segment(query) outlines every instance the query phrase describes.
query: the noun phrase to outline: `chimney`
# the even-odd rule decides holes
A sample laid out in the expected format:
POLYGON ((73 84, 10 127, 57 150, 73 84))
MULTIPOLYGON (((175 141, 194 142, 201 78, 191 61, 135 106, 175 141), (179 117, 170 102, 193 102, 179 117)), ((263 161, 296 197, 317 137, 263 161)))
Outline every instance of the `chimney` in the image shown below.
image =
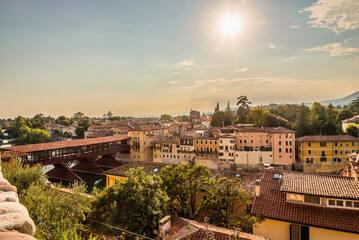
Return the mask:
POLYGON ((260 180, 256 180, 255 187, 255 196, 258 197, 260 196, 260 183, 261 181, 260 180))
POLYGON ((171 217, 172 216, 168 215, 166 216, 159 221, 159 233, 162 235, 166 234, 170 231, 171 225, 171 217))

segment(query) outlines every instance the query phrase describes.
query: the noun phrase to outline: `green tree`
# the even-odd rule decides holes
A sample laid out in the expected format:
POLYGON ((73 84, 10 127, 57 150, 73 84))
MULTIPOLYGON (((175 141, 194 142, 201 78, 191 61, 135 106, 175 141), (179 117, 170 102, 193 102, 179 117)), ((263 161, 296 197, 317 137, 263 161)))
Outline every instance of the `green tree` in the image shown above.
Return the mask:
POLYGON ((163 188, 167 193, 169 197, 169 203, 172 213, 180 217, 189 218, 195 218, 197 214, 200 214, 196 210, 200 200, 197 198, 197 194, 207 188, 212 184, 211 174, 207 167, 199 164, 192 167, 192 168, 187 164, 185 165, 180 165, 175 167, 171 165, 167 166, 161 170, 161 177, 163 181, 163 188))
POLYGON ((322 134, 325 135, 336 135, 337 133, 337 129, 340 129, 340 126, 338 125, 336 120, 337 120, 338 111, 336 110, 332 104, 329 104, 326 108, 325 106, 326 121, 323 125, 321 131, 322 134))
POLYGON ((51 135, 44 130, 40 129, 32 129, 26 126, 24 126, 19 129, 19 136, 20 140, 24 142, 24 143, 31 144, 48 142, 52 141, 52 139, 51 135))
POLYGON ((91 125, 89 121, 87 120, 82 120, 78 125, 78 126, 75 130, 76 135, 81 138, 84 138, 84 132, 87 131, 89 126, 91 125))
POLYGON ((356 137, 358 137, 358 133, 359 129, 358 131, 359 124, 349 124, 346 129, 346 134, 349 135, 356 137))
POLYGON ((264 110, 262 107, 258 107, 250 110, 247 119, 247 123, 254 124, 254 126, 266 126, 267 122, 268 115, 270 114, 268 110, 264 110))
POLYGON ((227 112, 220 111, 216 111, 212 116, 211 120, 210 125, 214 127, 221 127, 231 125, 233 119, 233 115, 231 111, 227 112))
POLYGON ((236 104, 238 108, 236 114, 234 123, 237 124, 242 123, 246 123, 247 121, 247 117, 251 102, 249 102, 247 97, 245 96, 241 96, 237 98, 237 102, 236 104))
POLYGON ((325 107, 320 104, 321 103, 314 102, 311 108, 310 113, 310 122, 312 133, 312 134, 317 135, 323 134, 322 133, 322 127, 326 121, 326 114, 325 107))
POLYGON ((305 136, 310 134, 310 109, 306 106, 303 104, 301 104, 299 109, 298 116, 295 122, 296 124, 295 130, 296 130, 299 137, 301 136, 305 136))
POLYGON ((85 114, 82 113, 82 112, 78 112, 73 115, 73 120, 76 121, 80 121, 84 119, 85 118, 85 114))
POLYGON ((168 114, 165 114, 161 115, 161 120, 172 120, 172 116, 168 114))
POLYGON ((210 185, 205 194, 205 199, 201 204, 201 208, 197 211, 201 212, 201 215, 208 217, 210 222, 215 225, 228 228, 233 215, 236 215, 241 208, 246 208, 249 203, 250 198, 247 192, 240 187, 240 179, 236 178, 229 179, 225 178, 217 178, 216 182, 210 185))
MULTIPOLYGON (((159 176, 148 175, 141 169, 131 169, 126 175, 128 180, 116 184, 95 195, 95 199, 93 204, 93 208, 88 218, 107 224, 115 226, 140 234, 145 234, 150 237, 154 237, 154 232, 158 227, 158 221, 166 215, 168 208, 168 197, 165 191, 161 190, 162 181, 159 176)), ((93 222, 93 226, 107 232, 111 232, 111 230, 93 222)))
POLYGON ((336 121, 339 123, 342 123, 340 122, 346 119, 348 119, 354 116, 353 112, 349 109, 343 109, 339 111, 337 117, 336 121))
POLYGON ((351 102, 350 106, 350 110, 351 110, 356 113, 359 113, 359 95, 356 99, 351 102))

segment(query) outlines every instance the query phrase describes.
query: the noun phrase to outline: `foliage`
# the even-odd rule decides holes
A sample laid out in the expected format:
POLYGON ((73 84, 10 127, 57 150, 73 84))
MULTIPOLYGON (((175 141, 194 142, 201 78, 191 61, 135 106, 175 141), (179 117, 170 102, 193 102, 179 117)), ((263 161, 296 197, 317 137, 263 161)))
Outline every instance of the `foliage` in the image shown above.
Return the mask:
MULTIPOLYGON (((157 229, 159 220, 163 218, 166 214, 168 209, 167 205, 168 197, 165 191, 161 189, 162 182, 159 176, 148 175, 141 169, 132 169, 126 174, 127 180, 114 185, 95 195, 95 200, 93 204, 93 209, 88 218, 110 225, 117 226, 126 230, 140 234, 145 234, 148 236, 154 236, 154 229, 157 229)), ((102 228, 102 226, 92 223, 94 227, 102 228)), ((109 229, 102 229, 108 232, 114 231, 109 229)))
POLYGON ((82 222, 85 218, 85 213, 88 212, 91 202, 84 194, 86 190, 84 186, 75 183, 70 189, 72 194, 58 190, 61 186, 57 184, 56 189, 44 188, 46 177, 40 165, 31 166, 23 165, 14 158, 9 164, 3 165, 3 173, 5 178, 13 185, 17 187, 20 201, 28 210, 31 217, 34 221, 37 229, 35 235, 36 239, 57 240, 80 240, 79 234, 83 228, 82 222))
POLYGON ((52 137, 51 136, 47 131, 40 129, 33 129, 27 126, 24 126, 19 129, 19 137, 24 143, 31 144, 48 142, 52 141, 52 137))
POLYGON ((359 124, 349 124, 346 129, 346 134, 356 137, 358 137, 359 125, 359 124))
POLYGON ((78 126, 75 130, 76 135, 81 138, 84 138, 84 132, 87 131, 89 126, 91 125, 89 121, 87 120, 82 120, 78 125, 78 126))
POLYGON ((310 120, 309 116, 310 114, 310 109, 306 106, 303 104, 299 107, 297 116, 295 122, 295 130, 296 130, 298 135, 301 136, 309 135, 311 130, 310 127, 310 120))
POLYGON ((213 127, 220 127, 227 126, 231 124, 233 120, 233 113, 230 111, 222 112, 224 111, 216 111, 212 116, 210 124, 213 127))
POLYGON ((247 121, 247 117, 251 102, 249 102, 247 97, 245 96, 241 96, 237 98, 237 102, 236 104, 238 108, 236 114, 234 123, 237 124, 242 123, 246 123, 247 121))
POLYGON ((34 221, 37 228, 36 233, 37 239, 51 239, 55 240, 66 233, 66 239, 78 239, 77 230, 83 230, 84 228, 82 222, 85 218, 85 212, 88 212, 90 207, 90 199, 89 199, 83 195, 86 191, 86 187, 76 184, 74 184, 71 188, 72 193, 64 192, 59 190, 60 185, 56 185, 54 189, 43 189, 43 187, 39 185, 32 185, 21 195, 21 202, 25 205, 29 212, 31 217, 34 221))
POLYGON ((169 120, 167 121, 172 120, 172 116, 168 114, 164 114, 162 115, 161 116, 161 120, 169 120))
POLYGON ((19 160, 13 159, 6 164, 2 166, 4 178, 6 178, 12 185, 16 186, 19 194, 20 195, 30 187, 31 185, 42 186, 44 185, 46 180, 46 176, 43 171, 42 166, 38 164, 33 166, 23 165, 19 160))
POLYGON ((340 122, 346 119, 348 119, 354 116, 354 113, 349 109, 342 109, 342 110, 338 112, 337 118, 337 122, 340 123, 342 123, 340 122))
POLYGON ((198 193, 202 191, 212 184, 210 179, 211 174, 207 167, 203 165, 197 164, 191 168, 188 164, 184 165, 179 165, 175 167, 171 165, 167 166, 161 170, 161 177, 163 181, 162 188, 166 191, 169 198, 169 205, 172 213, 180 217, 189 218, 194 218, 199 212, 195 210, 200 201, 196 198, 198 193))
POLYGON ((354 99, 350 105, 350 110, 355 113, 359 113, 359 95, 355 100, 354 99))
POLYGON ((247 192, 240 187, 240 179, 236 178, 229 179, 225 178, 217 178, 215 183, 211 185, 207 190, 205 194, 205 200, 202 201, 201 206, 198 211, 203 215, 209 217, 210 222, 215 225, 228 228, 231 218, 235 215, 239 214, 239 211, 246 207, 250 198, 247 192))

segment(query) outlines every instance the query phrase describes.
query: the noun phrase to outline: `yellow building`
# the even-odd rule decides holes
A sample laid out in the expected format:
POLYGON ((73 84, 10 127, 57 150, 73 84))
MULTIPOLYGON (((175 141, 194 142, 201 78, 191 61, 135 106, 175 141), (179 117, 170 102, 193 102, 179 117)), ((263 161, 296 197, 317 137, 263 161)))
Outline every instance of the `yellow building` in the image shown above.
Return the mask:
POLYGON ((130 142, 131 150, 131 159, 135 161, 151 161, 153 156, 152 146, 152 142, 160 137, 161 133, 162 130, 155 128, 157 127, 151 126, 146 126, 140 126, 129 131, 129 135, 131 138, 130 142))
POLYGON ((359 183, 352 178, 338 176, 275 170, 265 170, 261 180, 257 182, 255 191, 256 193, 250 214, 256 215, 261 214, 265 220, 253 227, 253 233, 274 240, 359 240, 359 183))
POLYGON ((121 182, 126 180, 127 179, 126 174, 131 168, 137 169, 138 168, 143 168, 144 171, 148 174, 156 174, 154 175, 160 174, 162 168, 168 165, 168 164, 157 163, 151 162, 133 161, 116 168, 109 170, 105 172, 106 176, 106 186, 108 187, 113 185, 117 182, 121 182))
POLYGON ((346 155, 353 153, 359 153, 359 147, 358 138, 353 137, 348 135, 335 135, 331 136, 305 136, 298 139, 298 160, 302 163, 304 172, 321 173, 339 173, 346 167, 349 162, 349 157, 346 155))

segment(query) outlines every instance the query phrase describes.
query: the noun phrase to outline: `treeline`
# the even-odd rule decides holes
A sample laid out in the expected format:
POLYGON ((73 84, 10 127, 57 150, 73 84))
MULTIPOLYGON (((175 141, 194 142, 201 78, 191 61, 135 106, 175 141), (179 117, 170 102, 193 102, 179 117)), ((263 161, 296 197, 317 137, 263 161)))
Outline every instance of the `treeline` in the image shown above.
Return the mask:
POLYGON ((345 106, 346 108, 339 106, 336 108, 331 104, 325 106, 315 102, 310 108, 303 104, 299 105, 292 104, 290 105, 274 105, 274 107, 267 109, 260 107, 251 108, 250 103, 245 95, 238 98, 237 107, 237 111, 231 111, 229 104, 229 102, 225 111, 218 111, 213 114, 210 125, 216 127, 227 126, 233 124, 253 124, 254 126, 275 127, 279 126, 291 129, 297 131, 297 136, 314 135, 331 135, 344 134, 346 133, 357 137, 357 129, 355 125, 348 127, 344 133, 342 129, 341 121, 350 118, 359 113, 359 98, 353 101, 350 106, 345 106))
POLYGON ((55 189, 44 187, 46 178, 40 165, 30 167, 22 166, 19 162, 13 161, 8 166, 4 167, 4 176, 12 184, 17 187, 20 201, 29 211, 30 217, 34 220, 36 227, 35 238, 50 240, 80 240, 84 232, 99 232, 109 235, 120 236, 124 233, 117 229, 122 229, 155 239, 159 220, 170 213, 173 219, 181 217, 202 221, 207 217, 209 223, 227 228, 240 229, 245 232, 252 232, 252 225, 263 220, 261 216, 251 216, 246 212, 246 208, 249 203, 250 197, 241 187, 239 178, 223 178, 211 173, 206 166, 200 165, 189 166, 189 165, 170 166, 164 167, 159 175, 146 174, 142 168, 129 170, 126 174, 127 179, 103 190, 96 190, 91 197, 86 197, 84 186, 75 184, 66 192, 60 191, 57 185, 55 189))
MULTIPOLYGON (((11 139, 15 138, 19 139, 11 144, 18 145, 25 144, 42 143, 52 141, 54 136, 58 136, 66 138, 73 138, 71 137, 84 138, 84 133, 90 125, 98 124, 92 120, 82 112, 77 112, 70 117, 62 116, 57 117, 59 118, 54 118, 50 116, 45 116, 42 114, 37 114, 31 118, 26 118, 22 116, 19 116, 14 119, 4 119, 0 120, 0 138, 6 138, 11 139), (46 124, 58 124, 67 127, 73 124, 77 124, 73 127, 76 127, 75 131, 76 137, 68 131, 60 131, 60 129, 54 129, 53 136, 49 134, 45 125, 46 124), (4 129, 7 136, 3 135, 2 129, 4 129)), ((103 119, 107 119, 113 121, 126 119, 125 117, 115 116, 110 111, 103 115, 103 119)))

